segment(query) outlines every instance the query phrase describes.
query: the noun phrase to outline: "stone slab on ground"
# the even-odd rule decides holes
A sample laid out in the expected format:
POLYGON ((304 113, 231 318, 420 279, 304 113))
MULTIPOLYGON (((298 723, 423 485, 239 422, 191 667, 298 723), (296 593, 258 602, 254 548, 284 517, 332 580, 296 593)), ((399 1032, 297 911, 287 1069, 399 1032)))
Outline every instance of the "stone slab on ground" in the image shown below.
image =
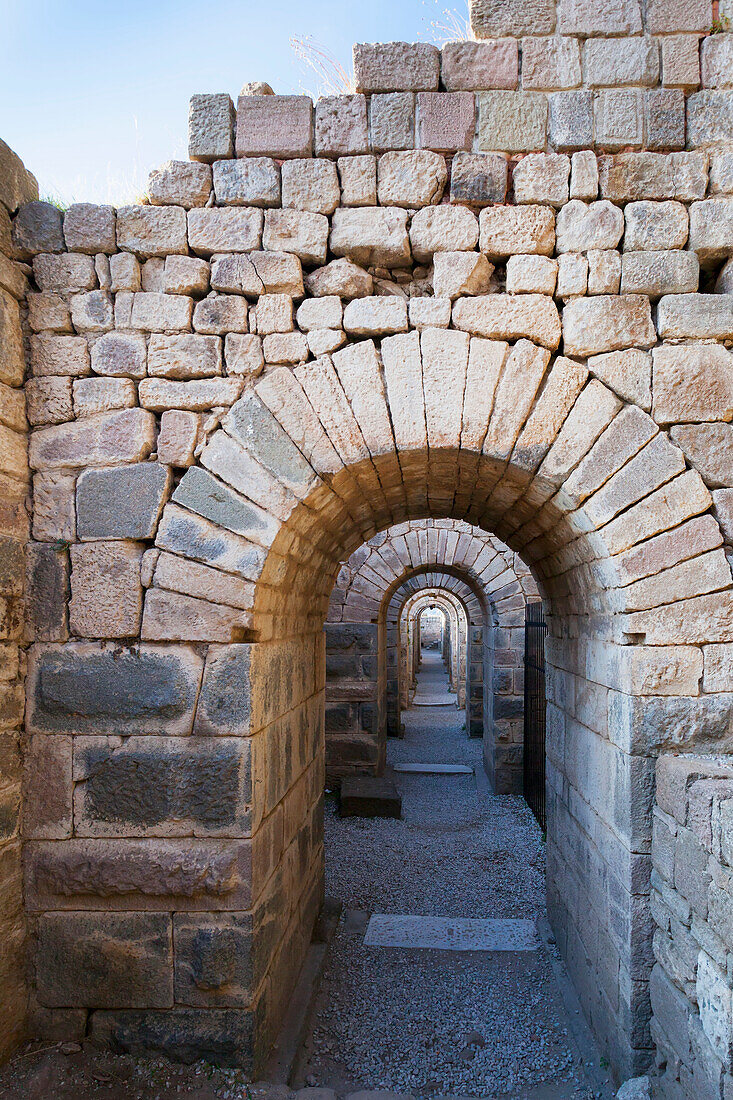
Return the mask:
POLYGON ((364 940, 365 946, 378 947, 416 948, 459 951, 536 951, 539 946, 534 921, 526 919, 493 919, 403 915, 387 915, 375 914, 371 918, 364 940))
POLYGON ((473 774, 474 769, 468 765, 458 764, 424 763, 398 763, 393 766, 393 771, 406 773, 448 775, 457 774, 473 774))
POLYGON ((401 814, 401 798, 394 783, 390 779, 364 776, 344 779, 341 786, 340 803, 340 813, 342 817, 378 817, 399 818, 401 814))

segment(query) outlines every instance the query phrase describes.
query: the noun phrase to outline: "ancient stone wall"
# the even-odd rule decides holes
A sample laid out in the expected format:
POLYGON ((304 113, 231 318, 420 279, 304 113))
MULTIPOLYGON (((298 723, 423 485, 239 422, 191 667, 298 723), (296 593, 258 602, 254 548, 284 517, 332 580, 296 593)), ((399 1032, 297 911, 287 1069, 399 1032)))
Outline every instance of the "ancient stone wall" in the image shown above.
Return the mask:
POLYGON ((22 902, 21 843, 22 726, 24 707, 25 651, 26 632, 24 623, 26 550, 30 534, 29 507, 30 478, 27 457, 27 434, 26 403, 23 388, 26 365, 20 317, 28 287, 28 268, 16 261, 24 259, 12 245, 10 220, 20 205, 38 198, 38 184, 13 152, 0 141, 0 944, 0 1059, 9 1054, 25 1034, 27 1001, 25 942, 25 921, 22 902))

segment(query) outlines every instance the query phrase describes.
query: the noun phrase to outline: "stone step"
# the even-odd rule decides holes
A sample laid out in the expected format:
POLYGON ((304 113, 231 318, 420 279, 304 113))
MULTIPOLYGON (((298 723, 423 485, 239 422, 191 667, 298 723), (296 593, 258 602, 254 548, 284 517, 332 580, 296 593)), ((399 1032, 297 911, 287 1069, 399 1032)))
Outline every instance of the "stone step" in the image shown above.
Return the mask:
POLYGON ((366 777, 349 777, 342 781, 340 797, 340 812, 342 816, 401 818, 401 798, 394 782, 389 778, 366 777))

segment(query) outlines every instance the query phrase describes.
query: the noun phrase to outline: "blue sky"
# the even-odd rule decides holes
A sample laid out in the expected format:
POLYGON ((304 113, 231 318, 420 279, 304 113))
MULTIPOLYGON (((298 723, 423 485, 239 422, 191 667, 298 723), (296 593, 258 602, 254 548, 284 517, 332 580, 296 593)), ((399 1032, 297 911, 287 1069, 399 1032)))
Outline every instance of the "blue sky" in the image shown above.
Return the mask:
MULTIPOLYGON (((122 4, 101 0, 0 0, 0 137, 16 151, 39 180, 41 192, 67 203, 80 200, 124 204, 144 192, 149 170, 171 158, 186 159, 187 102, 193 93, 227 91, 235 98, 245 80, 267 80, 277 93, 319 92, 317 79, 296 57, 290 45, 291 36, 309 36, 350 70, 353 41, 434 40, 433 21, 443 22, 451 0, 370 0, 355 3, 342 0, 216 0, 211 5, 191 0, 123 0, 122 4)), ((459 0, 454 8, 465 13, 465 3, 459 0)))

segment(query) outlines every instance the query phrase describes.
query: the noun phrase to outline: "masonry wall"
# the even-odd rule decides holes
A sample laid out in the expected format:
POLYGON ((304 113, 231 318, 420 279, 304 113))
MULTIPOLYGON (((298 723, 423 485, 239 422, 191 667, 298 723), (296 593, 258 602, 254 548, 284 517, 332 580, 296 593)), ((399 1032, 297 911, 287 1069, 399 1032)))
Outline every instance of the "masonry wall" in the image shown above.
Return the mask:
POLYGON ((380 690, 378 641, 379 625, 369 623, 327 624, 325 628, 326 642, 326 687, 325 724, 327 781, 337 780, 351 773, 379 775, 383 772, 386 755, 386 739, 384 733, 384 723, 380 723, 380 698, 384 693, 383 676, 380 690))

